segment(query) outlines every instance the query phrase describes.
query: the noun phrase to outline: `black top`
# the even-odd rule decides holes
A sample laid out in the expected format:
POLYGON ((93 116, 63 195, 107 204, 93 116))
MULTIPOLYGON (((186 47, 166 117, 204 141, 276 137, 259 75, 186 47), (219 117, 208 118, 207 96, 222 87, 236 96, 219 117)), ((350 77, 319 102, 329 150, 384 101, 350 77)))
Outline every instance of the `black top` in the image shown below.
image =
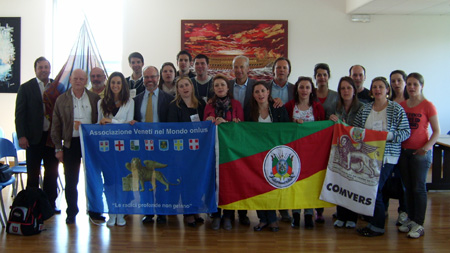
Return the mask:
POLYGON ((169 106, 168 115, 168 122, 191 122, 191 115, 199 114, 199 118, 200 122, 203 119, 205 104, 204 102, 199 100, 199 104, 197 109, 187 107, 183 100, 181 100, 179 104, 180 107, 177 106, 175 101, 172 101, 169 106))
MULTIPOLYGON (((287 111, 285 107, 283 106, 278 108, 274 108, 273 106, 273 102, 269 102, 269 115, 271 118, 273 123, 274 122, 290 122, 290 119, 287 111)), ((251 105, 249 106, 247 106, 245 110, 245 121, 252 121, 251 116, 250 118, 251 105)))
POLYGON ((367 103, 374 101, 374 100, 370 95, 370 93, 368 89, 366 88, 365 87, 363 91, 358 93, 357 96, 359 101, 364 104, 367 103))

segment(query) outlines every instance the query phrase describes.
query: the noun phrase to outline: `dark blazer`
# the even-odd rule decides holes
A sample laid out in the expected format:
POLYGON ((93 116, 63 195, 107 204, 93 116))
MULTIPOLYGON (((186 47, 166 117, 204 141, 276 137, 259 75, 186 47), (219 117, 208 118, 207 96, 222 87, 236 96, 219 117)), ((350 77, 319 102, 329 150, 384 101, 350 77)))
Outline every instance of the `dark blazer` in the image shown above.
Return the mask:
POLYGON ((202 100, 199 100, 198 108, 196 109, 188 108, 182 99, 181 98, 179 104, 180 108, 176 105, 176 101, 172 101, 169 106, 168 118, 168 122, 191 122, 191 120, 190 116, 193 115, 198 114, 199 116, 199 121, 203 120, 205 104, 202 100))
MULTIPOLYGON (((242 105, 244 112, 247 106, 248 108, 252 95, 252 88, 254 84, 255 82, 256 84, 256 80, 255 80, 248 78, 246 91, 244 100, 244 104, 242 105)), ((234 79, 229 81, 229 85, 231 94, 234 94, 234 86, 236 79, 234 79)))
MULTIPOLYGON (((29 143, 33 145, 38 144, 41 140, 43 129, 44 108, 43 107, 43 98, 36 78, 33 78, 28 81, 20 86, 17 96, 16 100, 15 117, 15 121, 17 136, 18 138, 25 137, 27 138, 29 143)), ((54 82, 51 78, 49 82, 54 82)))
MULTIPOLYGON (((288 87, 288 101, 292 100, 294 97, 294 93, 295 85, 289 82, 287 83, 288 87)), ((272 86, 274 82, 273 80, 272 80, 269 85, 270 94, 272 95, 272 86)))
MULTIPOLYGON (((273 123, 274 122, 290 122, 290 120, 288 112, 284 106, 282 106, 278 108, 274 108, 273 104, 275 103, 272 101, 273 102, 269 102, 269 115, 271 118, 273 123)), ((245 121, 253 121, 251 118, 251 105, 249 105, 245 110, 244 112, 245 116, 245 121)))
MULTIPOLYGON (((158 108, 157 108, 159 120, 161 122, 168 122, 168 114, 169 106, 170 102, 175 98, 170 95, 159 89, 158 100, 158 108)), ((135 103, 134 118, 135 121, 142 122, 142 118, 140 112, 143 99, 145 92, 140 93, 142 94, 137 95, 134 99, 135 103)))

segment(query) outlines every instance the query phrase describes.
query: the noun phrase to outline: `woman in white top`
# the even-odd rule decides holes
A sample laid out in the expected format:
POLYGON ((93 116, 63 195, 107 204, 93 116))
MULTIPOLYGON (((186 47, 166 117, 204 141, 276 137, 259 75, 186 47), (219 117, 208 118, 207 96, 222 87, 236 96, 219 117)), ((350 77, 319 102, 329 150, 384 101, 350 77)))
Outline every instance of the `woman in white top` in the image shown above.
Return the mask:
MULTIPOLYGON (((98 123, 102 125, 113 123, 113 124, 128 123, 133 124, 134 108, 134 100, 130 96, 129 87, 122 73, 118 72, 112 73, 107 82, 104 98, 98 101, 98 123)), ((113 226, 117 223, 118 226, 124 226, 126 222, 123 214, 109 214, 110 218, 107 222, 107 226, 113 226)))

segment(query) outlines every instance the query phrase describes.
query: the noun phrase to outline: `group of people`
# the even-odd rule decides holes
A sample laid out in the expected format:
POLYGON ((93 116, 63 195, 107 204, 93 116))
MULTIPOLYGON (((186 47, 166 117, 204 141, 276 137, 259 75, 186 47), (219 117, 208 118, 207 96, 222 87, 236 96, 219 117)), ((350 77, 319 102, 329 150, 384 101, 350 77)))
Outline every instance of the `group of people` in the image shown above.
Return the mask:
MULTIPOLYGON (((349 74, 339 80, 337 91, 329 90, 330 67, 322 62, 314 66, 314 78, 302 76, 293 84, 287 81, 292 69, 289 59, 282 57, 275 60, 272 67, 273 79, 270 83, 249 78, 249 59, 245 56, 235 56, 231 68, 236 79, 230 80, 222 74, 208 76, 209 58, 201 53, 193 59, 187 51, 180 51, 177 57, 178 72, 171 62, 164 63, 159 71, 155 66, 144 66, 144 57, 136 52, 129 55, 128 61, 133 73, 127 79, 121 72, 114 72, 107 79, 103 69, 94 68, 88 73, 80 69, 74 70, 70 78, 71 88, 57 98, 51 118, 45 116, 42 96, 51 82, 49 61, 41 56, 35 63, 36 77, 21 85, 16 100, 16 128, 20 146, 26 150, 28 176, 27 187, 38 187, 41 159, 45 162, 44 189, 56 211, 55 200, 57 196, 56 185, 58 162, 63 162, 66 181, 65 195, 67 203, 67 224, 75 223, 77 212, 77 191, 81 154, 79 132, 80 124, 108 124, 146 122, 180 122, 211 121, 217 125, 228 122, 252 121, 265 123, 282 122, 300 123, 325 120, 340 121, 356 127, 388 132, 386 145, 379 181, 374 214, 366 227, 356 230, 363 236, 378 236, 384 234, 388 195, 382 191, 386 182, 391 179, 393 173, 401 178, 400 187, 404 192, 399 211, 399 231, 408 233, 408 237, 417 238, 424 234, 423 225, 427 202, 426 177, 431 161, 431 148, 436 141, 440 132, 436 109, 423 95, 424 79, 419 73, 406 74, 400 70, 393 71, 390 76, 390 84, 385 77, 374 77, 369 89, 363 88, 367 70, 359 64, 350 67, 349 74), (86 88, 89 78, 92 85, 91 91, 86 88), (433 132, 429 136, 428 129, 430 124, 433 132), (195 73, 190 70, 194 65, 195 73)), ((275 232, 279 230, 276 210, 257 210, 259 222, 254 228, 255 232, 266 228, 275 232)), ((211 229, 232 229, 234 210, 219 210, 211 215, 211 229)), ((356 228, 358 214, 338 205, 334 227, 356 228)), ((299 228, 301 210, 292 210, 292 218, 287 210, 279 210, 282 220, 291 222, 292 227, 299 228)), ((107 226, 125 225, 126 221, 123 214, 110 214, 107 226)), ((205 220, 198 214, 185 214, 186 224, 193 227, 205 220)), ((304 222, 306 228, 313 228, 314 209, 305 209, 304 222)), ((246 210, 238 210, 239 222, 244 225, 251 225, 246 210)), ((91 218, 95 220, 106 220, 99 210, 88 210, 91 218)), ((324 223, 323 208, 317 208, 315 223, 324 223)), ((143 223, 154 222, 154 215, 144 215, 143 223)), ((156 222, 166 223, 166 215, 157 215, 156 222)), ((101 198, 102 189, 96 189, 96 198, 101 198)), ((97 180, 102 180, 99 171, 97 180)))

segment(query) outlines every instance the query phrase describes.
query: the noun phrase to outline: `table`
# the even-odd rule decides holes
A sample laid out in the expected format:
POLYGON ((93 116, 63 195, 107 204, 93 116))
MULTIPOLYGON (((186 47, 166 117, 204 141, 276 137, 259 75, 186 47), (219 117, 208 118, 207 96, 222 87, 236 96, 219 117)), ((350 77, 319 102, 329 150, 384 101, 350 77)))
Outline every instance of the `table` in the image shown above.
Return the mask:
POLYGON ((433 147, 432 173, 432 182, 427 184, 427 190, 450 190, 450 135, 441 135, 436 143, 433 147))

